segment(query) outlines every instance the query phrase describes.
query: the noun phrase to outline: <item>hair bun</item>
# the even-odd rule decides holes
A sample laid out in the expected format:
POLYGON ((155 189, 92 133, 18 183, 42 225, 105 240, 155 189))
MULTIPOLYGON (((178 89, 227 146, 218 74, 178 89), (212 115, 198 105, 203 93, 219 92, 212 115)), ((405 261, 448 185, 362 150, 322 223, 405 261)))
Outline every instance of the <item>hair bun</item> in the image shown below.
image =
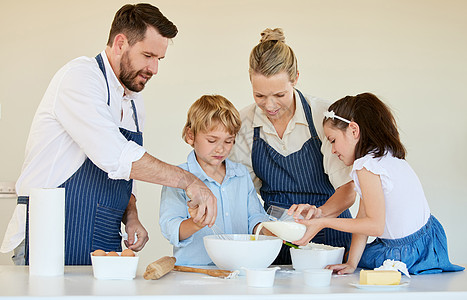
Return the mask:
POLYGON ((277 28, 273 29, 267 28, 261 33, 261 37, 260 42, 261 43, 268 41, 276 41, 285 42, 285 37, 282 29, 281 28, 277 28))

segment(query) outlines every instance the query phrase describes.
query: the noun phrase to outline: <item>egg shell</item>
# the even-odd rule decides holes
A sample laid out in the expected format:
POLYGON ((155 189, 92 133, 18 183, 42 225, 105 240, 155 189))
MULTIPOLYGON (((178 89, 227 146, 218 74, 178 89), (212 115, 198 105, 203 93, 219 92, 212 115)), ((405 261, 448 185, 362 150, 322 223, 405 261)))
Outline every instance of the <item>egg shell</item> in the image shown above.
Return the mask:
POLYGON ((110 251, 112 252, 107 253, 107 256, 119 256, 119 254, 114 251, 110 251))
POLYGON ((130 249, 126 249, 121 252, 121 256, 129 256, 134 257, 135 255, 135 253, 130 249))
POLYGON ((107 255, 105 251, 100 249, 95 250, 92 254, 94 256, 105 256, 107 255))

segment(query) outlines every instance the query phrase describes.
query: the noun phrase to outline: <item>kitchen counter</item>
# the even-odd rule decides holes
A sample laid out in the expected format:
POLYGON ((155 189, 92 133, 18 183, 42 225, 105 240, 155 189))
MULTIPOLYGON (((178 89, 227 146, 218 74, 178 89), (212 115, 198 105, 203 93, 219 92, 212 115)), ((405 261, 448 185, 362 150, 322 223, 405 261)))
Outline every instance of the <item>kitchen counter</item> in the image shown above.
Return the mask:
POLYGON ((247 287, 246 276, 240 276, 234 279, 222 279, 196 273, 185 273, 173 271, 158 280, 144 280, 142 276, 143 270, 139 269, 135 280, 98 280, 93 277, 92 266, 73 266, 65 267, 65 275, 57 277, 41 277, 29 276, 29 267, 19 266, 8 266, 2 265, 0 269, 0 299, 10 298, 19 299, 25 298, 84 299, 114 299, 122 297, 122 299, 154 299, 158 298, 173 299, 273 299, 409 299, 467 299, 467 271, 462 272, 412 276, 412 279, 402 276, 402 281, 408 281, 409 285, 393 290, 368 290, 355 288, 351 283, 358 283, 358 271, 350 275, 339 276, 333 275, 330 286, 318 288, 304 285, 302 273, 294 271, 287 266, 277 271, 274 287, 270 288, 261 288, 247 287))

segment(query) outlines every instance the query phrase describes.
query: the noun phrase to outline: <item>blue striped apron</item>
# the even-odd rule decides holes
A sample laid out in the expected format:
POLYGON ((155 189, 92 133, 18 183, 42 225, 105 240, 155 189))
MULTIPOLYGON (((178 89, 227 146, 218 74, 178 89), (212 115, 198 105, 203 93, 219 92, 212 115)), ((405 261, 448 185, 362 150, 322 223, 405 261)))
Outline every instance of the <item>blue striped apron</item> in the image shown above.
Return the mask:
MULTIPOLYGON (((122 217, 127 207, 132 191, 132 180, 115 180, 108 178, 108 174, 96 166, 90 159, 86 158, 85 162, 69 179, 59 186, 65 188, 65 265, 91 265, 90 252, 99 249, 106 251, 122 251, 120 233, 122 217)), ((137 131, 133 132, 120 127, 120 131, 127 140, 135 142, 142 146, 142 133, 139 129, 136 107, 133 100, 131 102, 137 131)), ((103 73, 106 81, 108 93, 108 105, 110 105, 110 93, 104 64, 100 53, 96 57, 99 67, 103 73)), ((26 264, 28 264, 28 217, 26 223, 26 264)), ((28 203, 28 197, 19 197, 18 203, 28 203)))
MULTIPOLYGON (((321 152, 321 141, 314 126, 310 106, 301 92, 297 90, 306 116, 311 136, 304 144, 300 150, 287 156, 281 155, 260 137, 260 127, 254 127, 254 133, 252 151, 252 166, 256 175, 262 182, 260 192, 266 211, 270 205, 288 208, 293 204, 307 203, 318 207, 323 205, 335 192, 323 167, 323 156, 321 152)), ((319 232, 312 241, 318 243, 349 248, 351 238, 351 234, 327 228, 319 232)), ((273 264, 291 264, 289 247, 284 246, 273 264)), ((338 217, 351 218, 350 210, 346 210, 338 217)))

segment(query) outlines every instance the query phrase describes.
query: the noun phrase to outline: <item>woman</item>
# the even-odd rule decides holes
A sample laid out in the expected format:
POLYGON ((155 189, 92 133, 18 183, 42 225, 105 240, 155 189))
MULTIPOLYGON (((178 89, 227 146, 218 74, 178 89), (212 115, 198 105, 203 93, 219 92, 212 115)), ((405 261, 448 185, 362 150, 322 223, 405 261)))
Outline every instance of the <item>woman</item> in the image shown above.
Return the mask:
MULTIPOLYGON (((249 169, 256 188, 264 201, 265 210, 271 205, 288 208, 295 204, 310 204, 309 217, 351 217, 348 208, 354 203, 355 197, 354 186, 349 175, 350 171, 338 158, 332 156, 331 146, 324 135, 322 124, 323 113, 330 104, 314 97, 306 97, 299 91, 295 89, 299 75, 296 58, 291 48, 285 44, 285 38, 281 29, 267 29, 262 32, 260 43, 254 47, 250 55, 250 64, 249 71, 255 103, 241 110, 242 125, 231 156, 232 160, 246 165, 249 169)), ((350 247, 351 234, 325 229, 311 241, 336 246, 350 247)), ((274 264, 291 264, 290 254, 287 247, 284 246, 274 264)))

